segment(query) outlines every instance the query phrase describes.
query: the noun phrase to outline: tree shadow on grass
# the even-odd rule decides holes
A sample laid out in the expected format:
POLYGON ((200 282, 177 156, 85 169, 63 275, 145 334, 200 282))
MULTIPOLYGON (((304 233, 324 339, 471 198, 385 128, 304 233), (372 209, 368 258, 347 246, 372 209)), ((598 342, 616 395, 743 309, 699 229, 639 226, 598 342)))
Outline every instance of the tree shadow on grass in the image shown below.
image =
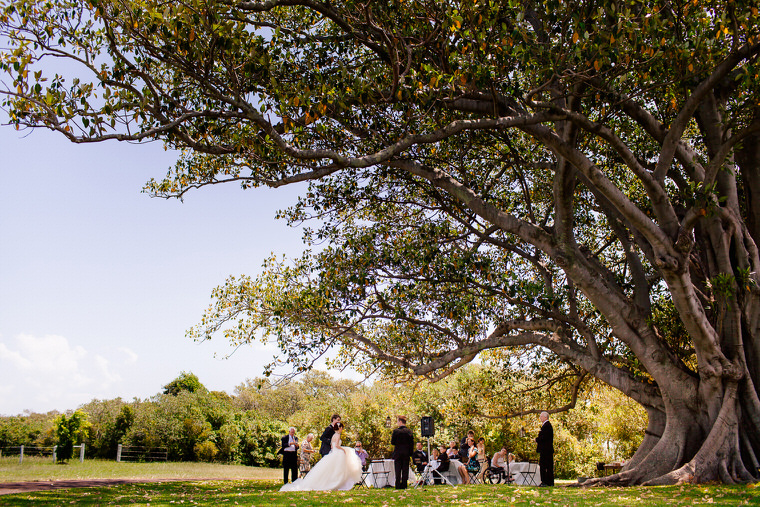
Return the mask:
POLYGON ((143 483, 118 484, 108 487, 85 487, 14 494, 0 497, 0 504, 46 506, 56 506, 72 504, 80 506, 115 505, 131 503, 158 505, 178 504, 193 505, 218 505, 223 502, 234 505, 236 500, 245 498, 248 503, 252 495, 256 496, 277 491, 275 481, 252 481, 157 482, 143 483))
POLYGON ((64 489, 7 495, 0 497, 0 505, 29 506, 52 506, 71 505, 84 506, 127 505, 174 506, 181 505, 216 506, 225 505, 303 507, 341 504, 368 507, 388 505, 399 506, 439 506, 446 503, 476 505, 555 506, 611 506, 650 507, 659 505, 678 506, 709 505, 711 506, 760 505, 760 488, 754 485, 736 486, 719 485, 612 488, 542 488, 499 485, 461 486, 455 488, 439 486, 399 491, 391 489, 368 489, 362 488, 345 491, 279 493, 281 481, 247 480, 233 480, 217 481, 205 481, 132 483, 112 486, 64 489))

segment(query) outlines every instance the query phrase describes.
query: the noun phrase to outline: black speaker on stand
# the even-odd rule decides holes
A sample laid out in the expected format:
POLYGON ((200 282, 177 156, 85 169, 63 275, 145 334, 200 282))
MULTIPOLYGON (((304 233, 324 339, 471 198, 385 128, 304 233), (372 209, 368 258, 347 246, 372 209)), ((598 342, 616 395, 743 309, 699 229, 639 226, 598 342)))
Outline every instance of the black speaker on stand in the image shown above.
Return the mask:
POLYGON ((432 417, 428 416, 423 416, 421 419, 421 437, 433 437, 435 434, 434 423, 432 417))
POLYGON ((429 461, 431 458, 431 450, 430 437, 433 437, 435 433, 433 418, 429 416, 423 416, 421 419, 421 437, 427 437, 427 445, 428 451, 427 455, 429 461))

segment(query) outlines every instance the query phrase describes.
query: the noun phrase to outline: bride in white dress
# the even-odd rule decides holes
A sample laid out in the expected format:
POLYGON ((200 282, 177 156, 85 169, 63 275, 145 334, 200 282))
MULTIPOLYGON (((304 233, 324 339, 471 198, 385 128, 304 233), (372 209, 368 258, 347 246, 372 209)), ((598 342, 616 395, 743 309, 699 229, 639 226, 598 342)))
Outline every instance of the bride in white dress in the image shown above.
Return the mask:
POLYGON ((337 421, 334 426, 335 432, 331 440, 331 451, 318 462, 305 477, 283 486, 279 491, 305 491, 346 490, 352 489, 361 479, 362 469, 360 459, 351 447, 341 447, 341 435, 344 425, 337 421))

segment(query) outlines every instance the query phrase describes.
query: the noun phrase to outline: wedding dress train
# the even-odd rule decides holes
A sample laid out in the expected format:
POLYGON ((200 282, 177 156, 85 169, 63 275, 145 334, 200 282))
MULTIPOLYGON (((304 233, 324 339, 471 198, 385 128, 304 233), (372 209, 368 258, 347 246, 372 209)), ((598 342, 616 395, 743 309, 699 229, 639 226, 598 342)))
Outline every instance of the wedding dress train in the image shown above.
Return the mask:
POLYGON ((328 455, 323 457, 311 470, 306 476, 283 486, 279 491, 312 491, 345 490, 351 489, 361 480, 362 468, 360 460, 353 449, 349 447, 341 447, 339 440, 328 455))

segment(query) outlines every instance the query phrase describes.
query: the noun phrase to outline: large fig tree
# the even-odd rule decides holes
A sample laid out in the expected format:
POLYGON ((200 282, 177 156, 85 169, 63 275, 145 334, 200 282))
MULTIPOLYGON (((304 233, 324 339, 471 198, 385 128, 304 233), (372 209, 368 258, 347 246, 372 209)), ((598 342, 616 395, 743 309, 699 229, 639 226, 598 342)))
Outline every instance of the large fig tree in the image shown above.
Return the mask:
POLYGON ((160 140, 184 154, 168 175, 147 185, 156 196, 180 197, 193 188, 229 182, 268 188, 308 181, 301 203, 286 212, 290 220, 320 219, 307 236, 315 251, 289 264, 272 261, 259 279, 231 279, 216 291, 217 300, 194 333, 202 337, 223 329, 233 341, 246 342, 262 331, 277 339, 284 357, 297 371, 334 345, 355 365, 439 377, 490 349, 527 350, 533 362, 554 364, 574 390, 587 375, 608 383, 644 406, 650 416, 645 440, 628 466, 607 482, 663 484, 681 481, 749 481, 757 477, 760 458, 760 288, 758 282, 760 223, 760 20, 756 3, 748 0, 636 1, 422 0, 353 1, 288 0, 248 1, 222 0, 8 0, 1 2, 0 31, 3 107, 16 129, 47 127, 76 142, 160 140))

